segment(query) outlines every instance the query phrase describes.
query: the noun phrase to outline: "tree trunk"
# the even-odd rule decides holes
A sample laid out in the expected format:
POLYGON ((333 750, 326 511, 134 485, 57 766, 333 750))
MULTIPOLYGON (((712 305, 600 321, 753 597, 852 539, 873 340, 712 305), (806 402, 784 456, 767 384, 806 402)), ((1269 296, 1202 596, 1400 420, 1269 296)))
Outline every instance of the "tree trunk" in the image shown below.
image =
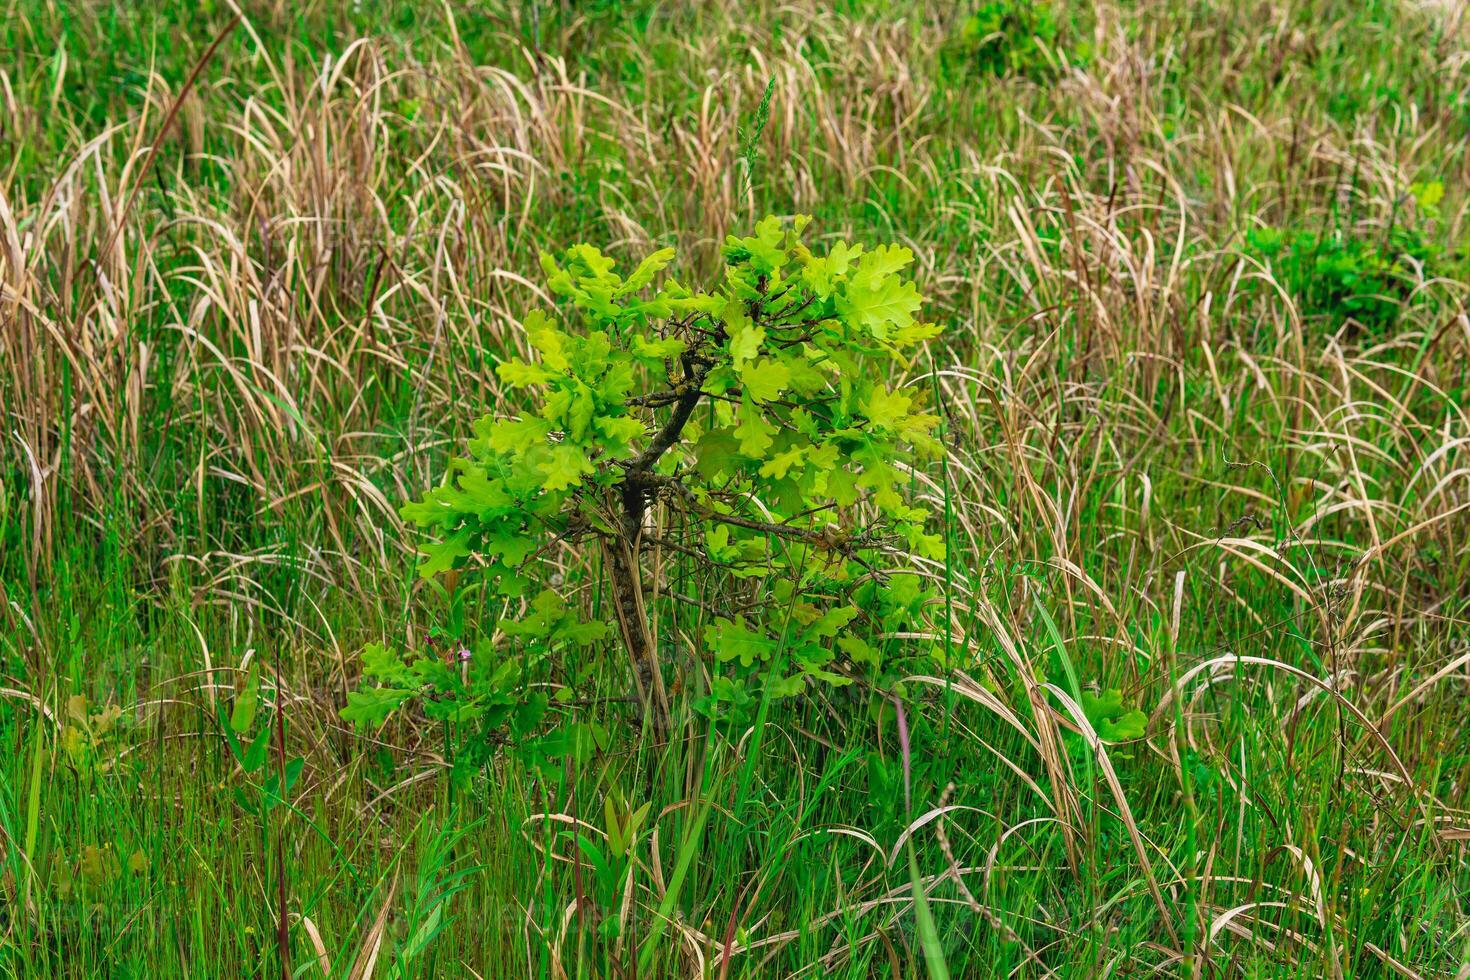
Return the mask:
POLYGON ((647 448, 628 464, 620 490, 622 510, 618 537, 606 544, 605 549, 610 560, 614 598, 620 627, 632 664, 637 692, 646 714, 652 708, 655 725, 665 731, 670 723, 669 707, 650 622, 644 602, 641 560, 642 532, 650 494, 657 483, 652 471, 660 458, 676 444, 700 400, 705 369, 686 358, 684 365, 686 376, 670 418, 655 434, 647 448))
POLYGON ((638 532, 628 533, 625 520, 624 534, 606 544, 605 551, 610 562, 613 597, 621 633, 630 658, 636 691, 645 714, 651 713, 656 728, 663 731, 669 726, 670 718, 667 696, 643 596, 642 570, 638 555, 641 549, 638 532))

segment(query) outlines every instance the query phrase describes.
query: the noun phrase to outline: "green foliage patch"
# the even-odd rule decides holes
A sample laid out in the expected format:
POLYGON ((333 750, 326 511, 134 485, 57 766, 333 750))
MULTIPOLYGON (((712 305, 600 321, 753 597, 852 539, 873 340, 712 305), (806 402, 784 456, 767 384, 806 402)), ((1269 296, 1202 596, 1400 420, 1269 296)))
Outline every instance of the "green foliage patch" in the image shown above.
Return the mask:
MULTIPOLYGON (((1248 252, 1267 265, 1298 304, 1303 317, 1325 320, 1332 331, 1350 322, 1371 333, 1381 334, 1396 323, 1405 304, 1410 301, 1417 282, 1437 275, 1443 252, 1415 224, 1395 223, 1378 234, 1266 227, 1252 229, 1245 235, 1248 252)), ((1415 184, 1410 193, 1416 215, 1434 217, 1445 190, 1439 181, 1415 184)))
POLYGON ((1066 24, 1057 14, 1049 0, 987 0, 962 20, 957 35, 949 42, 946 53, 953 69, 993 76, 1017 75, 1043 81, 1056 74, 1061 60, 1081 63, 1086 61, 1086 46, 1071 36, 1066 24))
MULTIPOLYGON (((773 217, 726 243, 723 281, 712 291, 696 291, 667 275, 674 250, 655 251, 624 277, 601 251, 584 243, 541 259, 549 291, 563 301, 555 314, 533 313, 525 323, 531 356, 506 358, 495 370, 502 383, 526 399, 521 415, 479 419, 467 454, 451 460, 443 483, 402 508, 403 517, 428 532, 419 572, 426 578, 453 573, 459 588, 484 588, 506 611, 473 647, 447 658, 431 648, 402 655, 374 645, 364 653, 364 674, 377 683, 352 693, 342 716, 360 724, 377 724, 411 698, 432 718, 481 726, 482 743, 506 727, 521 735, 534 728, 546 706, 545 696, 518 693, 543 663, 559 676, 574 659, 600 656, 615 627, 631 657, 641 698, 663 712, 661 657, 645 597, 645 554, 653 545, 677 553, 720 581, 728 601, 699 635, 717 670, 699 709, 717 717, 744 712, 758 701, 887 677, 892 635, 918 627, 933 596, 923 569, 943 562, 946 548, 908 486, 914 466, 943 452, 924 387, 897 383, 939 328, 918 318, 922 298, 903 272, 913 261, 908 248, 837 243, 820 255, 802 241, 806 217, 785 223, 773 217), (582 619, 585 604, 604 609, 603 618, 582 619)), ((908 656, 929 656, 934 645, 909 643, 908 656)))

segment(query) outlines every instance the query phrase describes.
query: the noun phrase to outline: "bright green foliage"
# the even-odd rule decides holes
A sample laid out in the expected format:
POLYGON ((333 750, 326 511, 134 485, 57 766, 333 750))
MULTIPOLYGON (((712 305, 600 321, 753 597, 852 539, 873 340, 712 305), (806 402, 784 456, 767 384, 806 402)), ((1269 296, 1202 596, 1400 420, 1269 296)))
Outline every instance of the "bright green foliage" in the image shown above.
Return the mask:
MULTIPOLYGON (((1303 316, 1325 319, 1330 332, 1351 321, 1375 334, 1393 326, 1412 293, 1420 269, 1426 278, 1432 277, 1440 255, 1415 228, 1396 224, 1385 233, 1374 235, 1319 234, 1305 230, 1288 232, 1270 227, 1250 230, 1246 237, 1248 249, 1269 266, 1273 274, 1293 296, 1303 316)), ((1441 183, 1415 185, 1419 213, 1433 216, 1444 190, 1441 183)))
MULTIPOLYGON (((1054 75, 1061 31, 1056 16, 1048 0, 987 0, 962 21, 958 39, 949 45, 949 53, 961 66, 985 75, 1021 75, 1042 79, 1054 75)), ((1081 53, 1073 53, 1072 60, 1085 60, 1081 53)))
POLYGON ((509 722, 515 730, 525 731, 535 726, 547 706, 545 698, 527 698, 520 694, 526 668, 552 651, 584 645, 605 638, 607 631, 605 624, 580 622, 555 592, 546 589, 536 597, 521 620, 501 620, 496 626, 508 645, 519 639, 521 648, 516 656, 504 656, 488 638, 481 638, 474 647, 449 645, 440 656, 433 647, 409 661, 384 646, 372 644, 363 651, 363 675, 379 683, 350 693, 342 717, 364 725, 379 724, 410 697, 424 696, 424 712, 430 718, 458 723, 478 721, 495 728, 509 722))
MULTIPOLYGON (((535 661, 568 647, 599 643, 611 633, 607 622, 585 622, 567 603, 575 583, 561 577, 566 549, 603 544, 638 556, 655 536, 731 585, 721 590, 731 606, 702 629, 702 638, 722 674, 703 706, 715 712, 749 702, 752 684, 777 697, 798 693, 814 682, 838 687, 883 674, 885 635, 917 627, 929 595, 916 569, 942 561, 945 545, 927 526, 929 513, 908 494, 910 465, 942 453, 924 388, 894 383, 938 328, 917 318, 922 298, 904 274, 913 257, 905 247, 837 244, 820 256, 801 241, 806 217, 787 224, 773 217, 759 222, 753 235, 728 239, 724 280, 714 292, 697 292, 661 275, 675 257, 671 248, 654 252, 623 278, 612 260, 587 244, 541 258, 549 290, 564 301, 556 316, 534 313, 525 323, 529 354, 497 365, 499 379, 527 396, 520 416, 480 419, 467 455, 451 460, 444 483, 402 508, 403 517, 429 532, 420 571, 425 577, 468 565, 508 605, 525 607, 460 664, 425 653, 410 661, 370 647, 363 668, 380 685, 354 693, 343 716, 372 725, 416 695, 431 716, 528 729, 517 693, 535 661)), ((604 581, 576 591, 585 597, 607 584, 614 600, 640 589, 637 559, 632 570, 604 566, 604 581)), ((627 641, 638 660, 637 631, 627 641)))
POLYGON ((1147 716, 1140 710, 1124 706, 1120 689, 1109 689, 1099 697, 1084 690, 1081 695, 1081 705, 1087 719, 1102 740, 1106 742, 1121 742, 1142 738, 1146 732, 1147 716))

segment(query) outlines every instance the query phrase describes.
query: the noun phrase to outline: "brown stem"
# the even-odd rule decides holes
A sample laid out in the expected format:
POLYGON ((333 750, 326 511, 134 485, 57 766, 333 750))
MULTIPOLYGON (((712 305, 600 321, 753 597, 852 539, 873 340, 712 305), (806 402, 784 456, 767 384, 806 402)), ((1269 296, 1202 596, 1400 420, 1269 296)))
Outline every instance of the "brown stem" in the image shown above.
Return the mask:
POLYGON ((652 468, 678 441, 702 397, 702 387, 709 363, 687 354, 683 361, 685 376, 673 389, 673 412, 643 451, 627 464, 620 491, 622 506, 619 534, 606 548, 610 560, 614 597, 620 628, 631 659, 638 696, 646 709, 652 707, 656 723, 663 729, 669 725, 668 702, 643 596, 641 561, 643 529, 650 493, 660 483, 652 468))
MULTIPOLYGON (((691 417, 703 394, 702 389, 704 370, 696 370, 684 383, 676 401, 671 417, 659 430, 646 448, 627 466, 627 473, 630 478, 650 472, 659 459, 678 442, 679 436, 691 417)), ((626 480, 625 486, 633 480, 626 480)))
POLYGON ((655 724, 661 729, 667 728, 670 718, 667 695, 658 663, 646 610, 643 602, 641 569, 636 556, 640 543, 636 537, 619 536, 606 542, 605 550, 612 568, 611 578, 615 608, 621 633, 631 660, 636 691, 645 712, 652 708, 655 724))
MULTIPOLYGON (((707 374, 717 361, 693 349, 682 356, 683 377, 667 391, 654 393, 643 400, 646 407, 673 406, 671 415, 639 455, 626 463, 620 491, 622 509, 618 536, 607 542, 606 551, 610 560, 615 604, 621 629, 632 662, 637 690, 645 709, 653 707, 657 723, 666 728, 669 722, 667 697, 643 597, 641 560, 644 523, 651 494, 667 480, 653 472, 657 462, 678 442, 704 394, 702 390, 707 374)), ((710 331, 701 331, 716 351, 726 339, 724 327, 718 324, 710 331)), ((760 311, 760 302, 750 303, 749 315, 756 318, 760 311)))

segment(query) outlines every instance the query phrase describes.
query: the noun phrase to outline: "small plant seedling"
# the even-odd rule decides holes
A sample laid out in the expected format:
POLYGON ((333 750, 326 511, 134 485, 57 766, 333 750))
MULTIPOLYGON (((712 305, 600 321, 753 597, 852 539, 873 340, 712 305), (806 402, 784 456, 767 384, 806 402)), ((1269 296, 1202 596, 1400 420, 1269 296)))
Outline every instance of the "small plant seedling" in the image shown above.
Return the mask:
MULTIPOLYGON (((373 646, 364 653, 364 673, 380 683, 352 693, 343 716, 374 724, 415 696, 430 716, 528 733, 539 721, 547 700, 518 694, 539 663, 564 666, 602 650, 615 631, 628 655, 637 697, 657 719, 668 719, 666 616, 674 599, 654 598, 652 553, 680 561, 722 597, 695 635, 716 660, 711 690, 699 705, 713 715, 820 686, 830 689, 883 675, 893 633, 916 628, 933 596, 923 578, 924 562, 941 568, 945 547, 909 488, 915 467, 942 452, 924 390, 902 382, 918 351, 940 328, 918 318, 922 298, 904 273, 914 259, 906 247, 836 244, 820 255, 801 239, 809 219, 765 218, 750 236, 727 239, 723 280, 707 293, 662 276, 675 258, 672 248, 654 252, 625 277, 603 253, 586 244, 541 259, 549 290, 563 302, 556 314, 533 313, 524 324, 532 355, 499 363, 499 379, 526 398, 521 415, 479 419, 466 455, 452 459, 443 482, 401 511, 428 534, 419 571, 428 578, 450 573, 501 599, 506 612, 461 659, 373 646), (584 616, 599 595, 607 598, 602 618, 584 616)), ((909 639, 905 650, 930 655, 933 646, 909 639)))
POLYGON ((270 758, 271 741, 275 730, 274 718, 267 716, 253 737, 248 733, 257 711, 254 707, 242 712, 241 705, 255 702, 255 691, 249 690, 237 700, 235 709, 228 717, 221 706, 219 720, 232 756, 247 779, 246 785, 234 787, 235 801, 247 812, 262 818, 288 799, 304 768, 304 759, 298 756, 286 760, 280 769, 273 771, 267 764, 270 758), (240 725, 242 714, 250 720, 240 725))
POLYGON ((1103 742, 1123 742, 1142 738, 1146 732, 1148 718, 1142 711, 1124 704, 1121 689, 1108 689, 1098 696, 1083 690, 1081 697, 1081 706, 1089 723, 1103 742))

